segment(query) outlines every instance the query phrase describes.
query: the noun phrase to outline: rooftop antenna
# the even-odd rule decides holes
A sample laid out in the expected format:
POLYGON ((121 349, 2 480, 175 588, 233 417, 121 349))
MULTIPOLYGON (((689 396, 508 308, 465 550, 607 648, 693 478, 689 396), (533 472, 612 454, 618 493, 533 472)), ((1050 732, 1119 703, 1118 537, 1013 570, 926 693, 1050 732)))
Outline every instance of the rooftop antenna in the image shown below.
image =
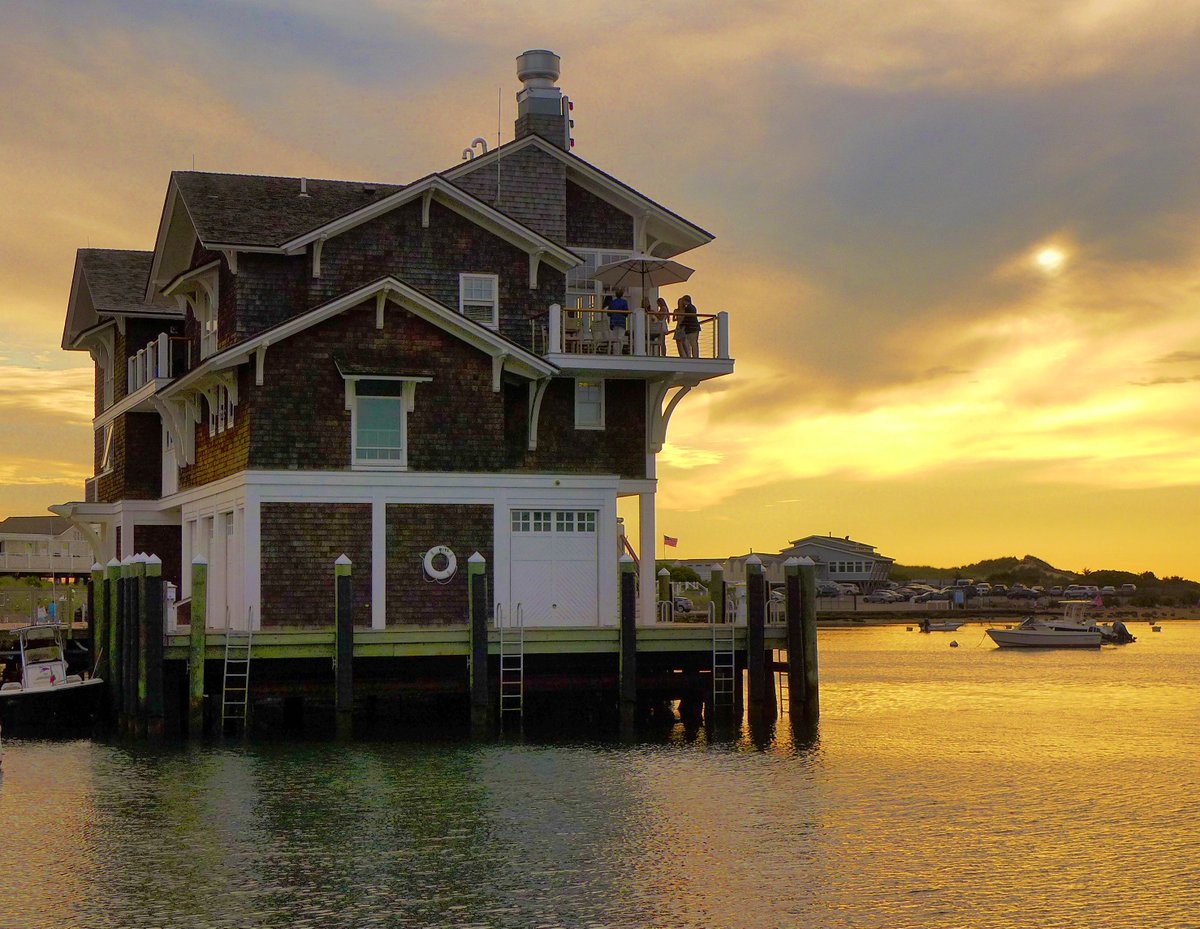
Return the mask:
MULTIPOLYGON (((501 128, 502 89, 498 84, 497 89, 497 148, 500 148, 501 128)), ((499 207, 501 200, 501 166, 502 156, 497 153, 496 164, 497 180, 496 199, 495 206, 499 207)))
POLYGON ((192 153, 192 171, 195 171, 195 155, 196 154, 192 153))

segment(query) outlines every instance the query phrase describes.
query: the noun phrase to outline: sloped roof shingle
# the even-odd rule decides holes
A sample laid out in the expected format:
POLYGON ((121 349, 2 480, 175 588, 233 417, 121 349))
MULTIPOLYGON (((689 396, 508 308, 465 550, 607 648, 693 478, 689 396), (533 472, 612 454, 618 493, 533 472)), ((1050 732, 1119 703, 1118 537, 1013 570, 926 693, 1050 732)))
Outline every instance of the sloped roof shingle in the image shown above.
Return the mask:
POLYGON ((170 314, 178 312, 173 303, 162 301, 150 304, 145 301, 145 291, 154 252, 130 250, 92 249, 78 250, 84 276, 90 293, 93 306, 97 312, 140 313, 161 313, 170 314))

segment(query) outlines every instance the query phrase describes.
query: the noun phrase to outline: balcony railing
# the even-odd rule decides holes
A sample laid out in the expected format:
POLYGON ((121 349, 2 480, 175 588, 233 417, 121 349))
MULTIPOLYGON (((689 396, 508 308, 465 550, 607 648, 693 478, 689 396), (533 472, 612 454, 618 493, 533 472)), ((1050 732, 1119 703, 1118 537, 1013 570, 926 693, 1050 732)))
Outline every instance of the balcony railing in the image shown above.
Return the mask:
POLYGON ((0 552, 0 572, 13 573, 40 573, 84 574, 90 571, 94 559, 90 549, 85 546, 86 550, 67 553, 48 554, 44 553, 0 552))
POLYGON ((133 392, 155 379, 177 377, 190 369, 190 343, 188 339, 163 333, 127 359, 127 393, 133 392))
POLYGON ((681 315, 671 313, 666 321, 642 309, 623 311, 579 309, 567 311, 556 303, 550 306, 547 328, 542 329, 535 323, 532 335, 535 347, 549 354, 566 354, 579 355, 596 354, 708 359, 729 359, 729 313, 701 314, 688 317, 699 325, 699 331, 686 338, 676 338, 685 323, 681 315))

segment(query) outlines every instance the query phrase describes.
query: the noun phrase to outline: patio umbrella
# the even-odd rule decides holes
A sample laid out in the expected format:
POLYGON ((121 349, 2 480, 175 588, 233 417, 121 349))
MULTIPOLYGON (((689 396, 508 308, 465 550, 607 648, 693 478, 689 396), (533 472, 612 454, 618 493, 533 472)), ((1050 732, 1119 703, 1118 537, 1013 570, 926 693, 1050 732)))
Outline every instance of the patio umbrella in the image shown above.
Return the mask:
POLYGON ((654 287, 683 282, 689 279, 694 270, 673 260, 644 254, 634 254, 628 258, 599 267, 592 275, 592 279, 600 281, 613 289, 639 287, 644 294, 647 287, 654 287))

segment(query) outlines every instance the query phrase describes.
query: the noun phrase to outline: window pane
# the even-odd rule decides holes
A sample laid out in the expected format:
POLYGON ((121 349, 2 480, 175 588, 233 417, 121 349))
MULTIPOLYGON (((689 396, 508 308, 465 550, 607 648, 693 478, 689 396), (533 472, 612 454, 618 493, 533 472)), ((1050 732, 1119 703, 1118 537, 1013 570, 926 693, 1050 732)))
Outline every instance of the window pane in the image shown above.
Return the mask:
POLYGON ((359 397, 357 404, 357 456, 359 460, 378 461, 402 461, 403 433, 402 399, 393 397, 359 397))

